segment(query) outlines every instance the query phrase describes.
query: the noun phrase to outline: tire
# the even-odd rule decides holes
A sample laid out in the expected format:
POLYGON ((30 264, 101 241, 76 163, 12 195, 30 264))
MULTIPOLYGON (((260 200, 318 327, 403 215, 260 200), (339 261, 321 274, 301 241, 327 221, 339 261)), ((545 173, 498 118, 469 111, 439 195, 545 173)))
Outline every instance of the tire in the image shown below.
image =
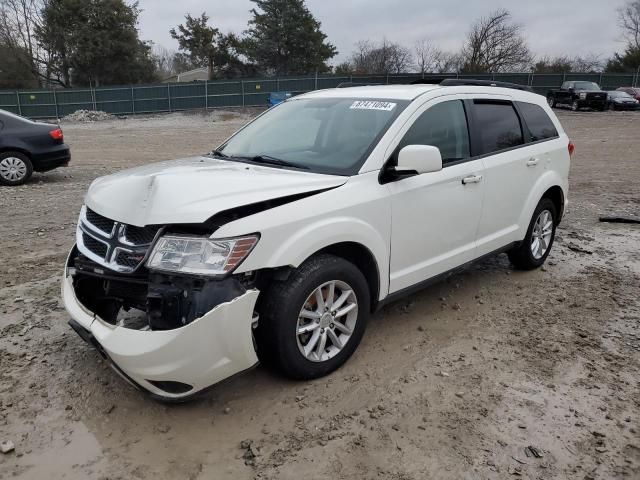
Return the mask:
POLYGON ((311 258, 290 274, 285 281, 275 282, 264 293, 264 299, 259 306, 260 319, 256 332, 257 352, 262 362, 275 368, 290 378, 303 380, 321 377, 335 370, 347 361, 359 344, 365 331, 370 309, 370 294, 367 282, 361 271, 353 264, 339 257, 326 254, 321 254, 311 258), (343 293, 348 296, 336 310, 351 309, 339 318, 331 316, 331 309, 327 312, 319 303, 315 292, 321 287, 323 303, 329 299, 330 282, 334 282, 334 301, 339 301, 343 293), (302 309, 312 318, 301 317, 302 309), (334 342, 334 338, 343 346, 339 349, 334 342), (326 312, 319 318, 318 310, 326 312), (307 356, 302 350, 309 349, 307 356), (346 331, 352 332, 348 337, 346 331))
POLYGON ((556 102, 554 98, 550 96, 550 97, 547 98, 547 102, 550 108, 556 108, 556 102))
POLYGON ((17 152, 5 152, 0 154, 0 185, 13 186, 20 185, 26 182, 31 176, 33 172, 33 166, 29 158, 24 154, 17 152))
POLYGON ((576 112, 580 109, 578 101, 574 100, 571 105, 571 109, 572 111, 576 112))
MULTIPOLYGON (((555 237, 557 222, 557 212, 554 203, 548 198, 542 198, 534 211, 525 239, 516 247, 508 252, 508 257, 515 268, 522 270, 531 270, 542 266, 546 260, 552 248, 555 237), (546 248, 543 252, 541 248, 535 249, 534 242, 539 235, 537 223, 539 219, 545 220, 543 213, 545 212, 549 213, 549 217, 547 221, 551 221, 551 227, 550 236, 545 238, 546 248), (534 248, 536 252, 534 255, 534 248)), ((538 247, 542 246, 539 238, 538 243, 538 247)))

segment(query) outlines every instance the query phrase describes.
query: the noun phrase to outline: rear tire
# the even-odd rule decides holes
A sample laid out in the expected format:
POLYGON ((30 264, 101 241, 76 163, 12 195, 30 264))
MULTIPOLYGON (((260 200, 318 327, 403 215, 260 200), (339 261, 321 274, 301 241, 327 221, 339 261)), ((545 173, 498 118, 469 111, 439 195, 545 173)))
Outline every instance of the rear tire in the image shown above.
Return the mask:
POLYGON ((557 221, 557 212, 554 203, 548 198, 542 198, 534 211, 525 239, 516 247, 508 252, 508 257, 516 269, 525 270, 531 270, 542 266, 546 260, 554 243, 557 221))
POLYGON ((26 182, 31 176, 33 172, 33 166, 29 158, 24 154, 17 152, 5 152, 0 154, 0 185, 13 186, 20 185, 26 182))
POLYGON ((275 367, 283 374, 294 379, 311 379, 323 376, 339 368, 353 353, 362 339, 370 311, 370 294, 365 277, 356 266, 342 258, 326 254, 321 254, 311 258, 290 274, 286 281, 276 282, 262 294, 264 299, 259 306, 260 318, 256 333, 258 356, 262 362, 275 367))
POLYGON ((547 100, 547 102, 550 108, 556 108, 556 102, 554 98, 552 97, 548 97, 547 100))

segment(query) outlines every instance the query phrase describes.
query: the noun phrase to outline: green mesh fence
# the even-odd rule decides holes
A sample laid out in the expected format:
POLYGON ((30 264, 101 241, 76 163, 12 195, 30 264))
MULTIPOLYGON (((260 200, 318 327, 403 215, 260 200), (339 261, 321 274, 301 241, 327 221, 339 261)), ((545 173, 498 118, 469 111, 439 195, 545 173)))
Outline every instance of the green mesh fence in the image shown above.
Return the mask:
POLYGON ((267 106, 270 92, 290 92, 295 95, 314 90, 332 88, 347 84, 406 84, 418 80, 449 78, 476 79, 503 81, 531 86, 538 93, 545 94, 550 89, 559 87, 565 80, 584 80, 599 83, 605 90, 612 90, 622 86, 640 86, 639 74, 581 74, 575 73, 555 74, 501 73, 497 74, 416 74, 381 75, 328 75, 253 79, 221 80, 202 82, 176 83, 114 87, 43 90, 0 91, 0 108, 31 118, 59 118, 81 109, 104 111, 113 114, 155 113, 210 108, 267 106))

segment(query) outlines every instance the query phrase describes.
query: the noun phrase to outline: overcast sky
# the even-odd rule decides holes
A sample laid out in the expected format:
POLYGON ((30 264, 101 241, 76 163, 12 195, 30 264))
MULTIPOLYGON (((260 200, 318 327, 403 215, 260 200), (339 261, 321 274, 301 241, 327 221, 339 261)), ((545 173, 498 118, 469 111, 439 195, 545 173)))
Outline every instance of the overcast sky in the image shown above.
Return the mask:
MULTIPOLYGON (((347 58, 357 41, 365 39, 378 40, 384 38, 411 47, 419 38, 426 37, 445 50, 457 51, 461 46, 470 24, 477 18, 497 8, 508 8, 516 21, 524 25, 530 48, 537 55, 584 55, 595 52, 604 59, 623 49, 616 21, 616 10, 625 0, 511 0, 510 2, 495 0, 307 0, 307 4, 312 13, 321 21, 323 30, 340 53, 331 63, 335 64, 347 58)), ((246 29, 253 3, 248 0, 186 0, 176 1, 140 0, 140 6, 143 10, 140 19, 141 37, 173 50, 177 49, 177 43, 169 36, 169 29, 181 23, 186 13, 198 15, 204 11, 211 17, 210 22, 224 32, 240 32, 246 29)))

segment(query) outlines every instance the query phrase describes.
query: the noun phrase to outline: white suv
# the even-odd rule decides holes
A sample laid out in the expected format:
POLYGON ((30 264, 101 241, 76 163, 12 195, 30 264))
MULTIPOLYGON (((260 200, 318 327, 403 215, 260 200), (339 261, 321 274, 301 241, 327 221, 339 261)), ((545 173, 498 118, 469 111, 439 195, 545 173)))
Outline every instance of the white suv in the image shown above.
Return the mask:
POLYGON ((405 85, 339 88, 300 95, 266 111, 206 156, 148 165, 95 180, 87 193, 77 229, 77 244, 69 255, 64 274, 63 295, 73 328, 96 348, 128 380, 160 399, 183 399, 234 374, 253 367, 261 358, 294 379, 309 379, 329 373, 343 364, 360 344, 369 315, 378 308, 475 259, 506 250, 515 268, 530 269, 542 266, 549 253, 567 201, 568 175, 573 146, 543 97, 530 92, 475 83, 471 85, 405 85))

